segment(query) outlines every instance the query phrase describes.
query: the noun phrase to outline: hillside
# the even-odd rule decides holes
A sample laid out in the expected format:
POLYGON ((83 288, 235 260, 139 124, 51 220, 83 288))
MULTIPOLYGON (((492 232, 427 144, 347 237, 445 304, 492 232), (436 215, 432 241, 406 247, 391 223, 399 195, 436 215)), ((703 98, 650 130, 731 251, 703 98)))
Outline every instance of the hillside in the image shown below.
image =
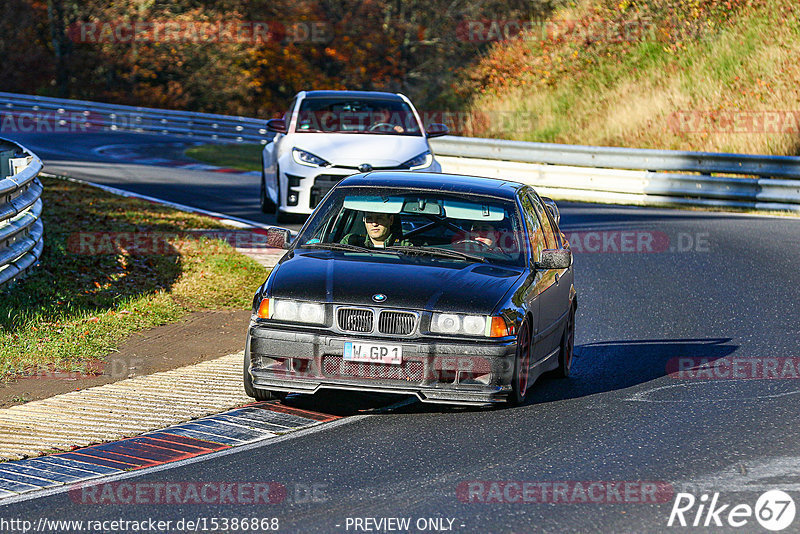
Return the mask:
POLYGON ((471 111, 481 118, 467 134, 533 141, 596 145, 800 155, 800 7, 795 0, 586 0, 555 11, 552 17, 517 39, 498 42, 475 65, 463 73, 459 92, 470 101, 471 111))

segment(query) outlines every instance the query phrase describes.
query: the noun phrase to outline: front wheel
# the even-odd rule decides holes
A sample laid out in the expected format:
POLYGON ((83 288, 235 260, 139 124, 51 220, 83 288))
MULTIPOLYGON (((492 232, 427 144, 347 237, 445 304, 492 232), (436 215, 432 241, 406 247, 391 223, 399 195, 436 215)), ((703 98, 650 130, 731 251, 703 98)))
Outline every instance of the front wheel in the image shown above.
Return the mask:
POLYGON ((277 207, 275 203, 271 200, 268 194, 266 186, 266 178, 264 170, 262 165, 261 179, 260 192, 260 206, 262 213, 269 214, 275 213, 277 207))
POLYGON ((512 389, 508 399, 508 403, 513 406, 521 405, 524 401, 527 393, 529 377, 531 342, 531 335, 528 321, 524 321, 520 328, 517 338, 517 347, 515 355, 514 368, 512 379, 512 389))
POLYGON ((266 390, 255 388, 252 382, 252 377, 249 371, 249 361, 250 357, 249 352, 249 345, 247 350, 245 352, 244 358, 243 381, 244 389, 246 395, 258 401, 283 400, 287 395, 287 393, 266 390))

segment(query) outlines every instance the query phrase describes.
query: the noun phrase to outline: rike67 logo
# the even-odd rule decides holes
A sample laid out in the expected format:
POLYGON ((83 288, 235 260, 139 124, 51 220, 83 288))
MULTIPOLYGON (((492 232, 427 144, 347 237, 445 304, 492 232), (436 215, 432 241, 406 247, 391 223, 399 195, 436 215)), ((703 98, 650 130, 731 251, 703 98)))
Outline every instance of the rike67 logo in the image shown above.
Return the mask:
POLYGON ((668 521, 666 526, 719 527, 726 526, 736 528, 752 525, 753 517, 764 528, 771 531, 781 531, 789 527, 794 521, 796 513, 796 506, 791 496, 781 490, 771 490, 762 494, 756 501, 754 506, 745 503, 735 504, 720 502, 720 494, 715 492, 711 498, 708 494, 701 495, 698 500, 692 493, 677 493, 668 521))

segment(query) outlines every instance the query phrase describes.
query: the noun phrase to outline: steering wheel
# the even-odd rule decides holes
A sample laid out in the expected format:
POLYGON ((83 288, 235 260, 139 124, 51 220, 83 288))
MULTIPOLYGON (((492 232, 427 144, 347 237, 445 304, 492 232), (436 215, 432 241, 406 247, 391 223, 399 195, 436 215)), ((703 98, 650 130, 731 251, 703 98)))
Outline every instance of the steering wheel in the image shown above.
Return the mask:
POLYGON ((394 129, 395 125, 388 123, 383 122, 379 122, 372 125, 368 128, 368 131, 374 131, 382 127, 386 127, 389 129, 394 129))
POLYGON ((495 247, 486 243, 478 240, 467 238, 451 243, 454 245, 457 245, 466 243, 475 244, 479 245, 488 251, 497 247, 495 247))

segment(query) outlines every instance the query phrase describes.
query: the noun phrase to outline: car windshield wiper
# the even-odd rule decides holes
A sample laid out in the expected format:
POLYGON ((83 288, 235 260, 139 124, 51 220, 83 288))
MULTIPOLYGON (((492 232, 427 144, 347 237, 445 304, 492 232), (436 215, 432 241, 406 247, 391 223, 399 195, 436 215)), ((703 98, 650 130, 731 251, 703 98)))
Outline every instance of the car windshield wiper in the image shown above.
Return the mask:
POLYGON ((438 248, 434 247, 416 246, 391 246, 386 248, 386 250, 390 250, 401 251, 410 254, 420 254, 467 260, 484 263, 486 263, 487 259, 481 256, 458 251, 438 248))
POLYGON ((316 243, 305 243, 297 248, 315 248, 333 250, 360 252, 367 252, 372 253, 374 252, 385 253, 387 249, 374 249, 361 246, 342 243, 314 242, 316 243))

